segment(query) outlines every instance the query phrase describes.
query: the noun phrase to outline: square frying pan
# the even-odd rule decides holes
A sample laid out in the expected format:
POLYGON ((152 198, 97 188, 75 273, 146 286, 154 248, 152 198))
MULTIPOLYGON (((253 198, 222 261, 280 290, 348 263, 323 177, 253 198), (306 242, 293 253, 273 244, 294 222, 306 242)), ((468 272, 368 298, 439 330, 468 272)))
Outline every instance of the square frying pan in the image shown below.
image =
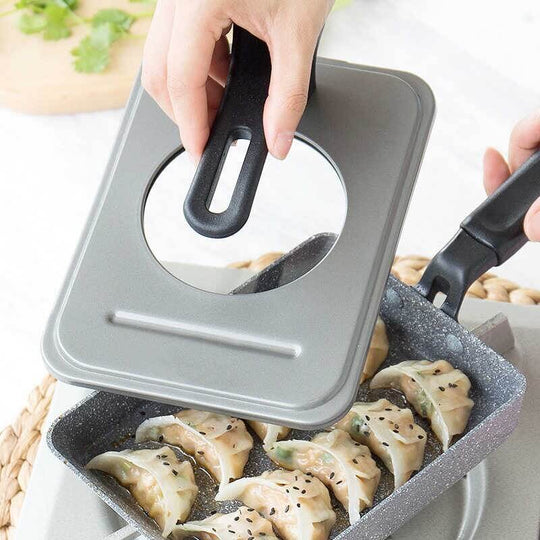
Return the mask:
MULTIPOLYGON (((516 426, 526 386, 525 377, 502 357, 461 326, 456 320, 463 297, 470 284, 489 268, 505 261, 527 241, 523 233, 523 219, 528 208, 540 194, 540 152, 534 156, 463 222, 459 232, 435 257, 416 288, 406 286, 394 277, 389 276, 379 312, 386 325, 390 344, 389 355, 382 368, 409 359, 446 359, 471 379, 471 397, 475 402, 466 432, 444 453, 423 418, 415 418, 429 433, 423 468, 394 493, 391 475, 384 469, 373 507, 364 511, 359 521, 349 526, 345 511, 336 503, 337 521, 330 538, 384 539, 436 497, 459 480, 505 440, 516 426), (439 292, 446 296, 440 310, 431 303, 439 292)), ((140 533, 154 540, 161 539, 160 530, 135 502, 130 495, 111 478, 98 472, 85 470, 86 463, 96 455, 108 450, 138 447, 133 438, 137 426, 146 418, 174 413, 180 407, 98 391, 58 418, 48 432, 48 443, 53 453, 140 533)), ((215 492, 206 475, 198 474, 200 492, 190 519, 201 519, 216 510, 226 512, 235 509, 235 502, 219 503, 213 500, 215 492)), ((266 456, 260 442, 254 437, 255 443, 244 475, 253 476, 275 467, 266 456)), ((406 405, 401 395, 392 390, 370 390, 366 383, 359 388, 357 399, 363 401, 386 397, 399 406, 406 405)), ((315 432, 294 430, 291 438, 310 439, 315 432)))

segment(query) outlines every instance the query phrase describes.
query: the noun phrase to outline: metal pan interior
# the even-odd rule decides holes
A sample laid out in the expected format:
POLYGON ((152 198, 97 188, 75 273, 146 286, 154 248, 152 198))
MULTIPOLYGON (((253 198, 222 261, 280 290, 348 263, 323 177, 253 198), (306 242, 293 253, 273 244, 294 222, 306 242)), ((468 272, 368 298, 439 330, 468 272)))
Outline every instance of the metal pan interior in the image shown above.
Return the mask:
MULTIPOLYGON (((440 445, 431 432, 427 423, 416 415, 416 420, 429 433, 423 469, 397 491, 392 494, 393 478, 379 462, 383 472, 373 508, 365 511, 355 525, 349 526, 346 514, 337 501, 333 500, 338 519, 330 538, 385 538, 478 463, 507 437, 516 425, 525 387, 524 377, 510 364, 421 297, 414 290, 390 277, 381 307, 381 314, 387 326, 391 348, 386 365, 409 359, 432 359, 445 358, 469 375, 472 385, 471 396, 475 402, 467 431, 446 453, 442 454, 440 445)), ((52 450, 106 502, 147 537, 156 540, 162 537, 157 526, 113 479, 101 473, 84 469, 85 464, 94 456, 105 451, 136 447, 132 435, 144 419, 177 411, 178 407, 99 391, 68 411, 53 424, 47 437, 52 450)), ((195 467, 200 492, 190 518, 197 519, 207 516, 212 510, 229 511, 238 506, 235 502, 219 503, 214 502, 215 484, 204 470, 195 467)), ((253 476, 275 467, 266 456, 255 434, 255 443, 244 475, 253 476)), ((407 404, 399 393, 389 390, 370 391, 365 383, 359 388, 358 399, 364 401, 385 397, 401 407, 407 404)), ((295 431, 290 435, 294 438, 309 438, 316 432, 295 431)), ((178 455, 184 459, 192 459, 179 451, 178 455)))

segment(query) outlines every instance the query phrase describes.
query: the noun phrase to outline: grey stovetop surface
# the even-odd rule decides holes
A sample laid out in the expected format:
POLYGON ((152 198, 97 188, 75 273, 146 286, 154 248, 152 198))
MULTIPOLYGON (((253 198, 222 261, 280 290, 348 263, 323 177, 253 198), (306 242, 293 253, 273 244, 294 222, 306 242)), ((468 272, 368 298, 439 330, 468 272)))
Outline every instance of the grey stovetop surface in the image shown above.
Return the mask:
MULTIPOLYGON (((528 386, 519 427, 505 444, 469 475, 440 497, 394 535, 394 539, 404 540, 426 538, 432 540, 469 539, 478 521, 474 540, 490 540, 514 537, 523 540, 532 540, 538 537, 538 510, 540 506, 540 472, 534 462, 540 442, 536 416, 540 403, 540 364, 537 359, 540 348, 540 316, 534 308, 468 300, 464 306, 462 320, 468 326, 474 326, 501 311, 508 316, 516 338, 517 347, 506 356, 527 376, 528 386)), ((18 528, 17 540, 100 540, 112 534, 125 524, 61 463, 54 458, 42 443, 18 528)), ((49 421, 85 395, 88 391, 59 384, 53 403, 49 421)))

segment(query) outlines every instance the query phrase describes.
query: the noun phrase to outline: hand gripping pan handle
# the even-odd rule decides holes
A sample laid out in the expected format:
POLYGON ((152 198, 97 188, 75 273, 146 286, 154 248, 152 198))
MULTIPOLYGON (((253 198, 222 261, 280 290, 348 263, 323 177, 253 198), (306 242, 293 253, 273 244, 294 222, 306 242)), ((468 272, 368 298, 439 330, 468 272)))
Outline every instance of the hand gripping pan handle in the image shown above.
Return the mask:
MULTIPOLYGON (((214 238, 225 238, 238 232, 245 224, 249 216, 268 151, 263 126, 263 112, 270 82, 271 68, 270 55, 266 44, 242 28, 234 26, 230 70, 223 98, 204 151, 184 203, 184 215, 190 226, 201 235, 214 238), (240 138, 250 141, 228 208, 220 213, 212 213, 209 209, 231 143, 240 138)), ((315 62, 314 57, 310 86, 310 94, 314 87, 315 81, 314 75, 315 62)))
POLYGON ((493 266, 498 266, 507 260, 528 242, 523 230, 524 218, 529 208, 540 195, 540 151, 535 154, 502 185, 462 222, 460 230, 454 237, 433 259, 426 269, 416 289, 431 302, 439 291, 447 296, 441 308, 444 312, 456 320, 465 294, 472 283, 493 266))

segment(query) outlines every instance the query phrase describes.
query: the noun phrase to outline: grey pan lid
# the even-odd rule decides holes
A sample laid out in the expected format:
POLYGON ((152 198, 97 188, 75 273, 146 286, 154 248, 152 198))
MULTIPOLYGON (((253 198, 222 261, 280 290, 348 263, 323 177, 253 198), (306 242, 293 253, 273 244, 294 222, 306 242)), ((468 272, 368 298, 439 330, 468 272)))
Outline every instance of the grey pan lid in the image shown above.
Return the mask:
POLYGON ((347 197, 347 214, 341 234, 331 252, 305 276, 278 289, 256 294, 228 296, 201 291, 175 278, 158 263, 147 246, 141 225, 145 200, 158 169, 178 151, 178 130, 136 83, 100 191, 44 337, 43 350, 47 366, 59 379, 75 384, 177 404, 213 410, 303 428, 327 425, 342 415, 353 400, 383 289, 433 119, 434 99, 426 83, 409 74, 319 59, 317 65, 318 83, 299 128, 297 136, 328 156, 340 175, 347 197))

